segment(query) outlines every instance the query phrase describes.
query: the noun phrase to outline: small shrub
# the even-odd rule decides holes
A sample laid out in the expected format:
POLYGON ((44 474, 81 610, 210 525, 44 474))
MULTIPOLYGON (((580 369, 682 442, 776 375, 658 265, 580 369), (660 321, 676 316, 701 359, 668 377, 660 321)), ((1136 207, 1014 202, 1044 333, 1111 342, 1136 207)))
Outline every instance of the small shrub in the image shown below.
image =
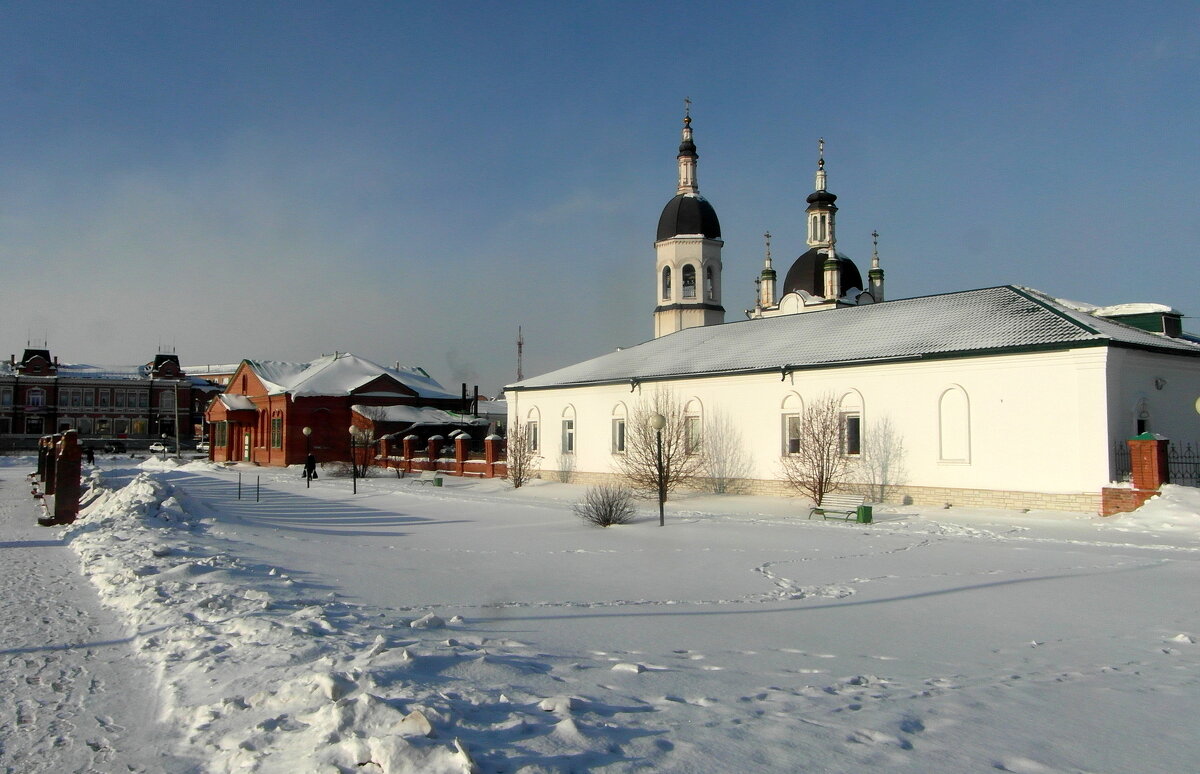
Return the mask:
POLYGON ((602 484, 588 489, 582 501, 573 505, 573 511, 586 522, 603 527, 618 524, 629 524, 636 515, 632 492, 628 487, 617 484, 602 484))

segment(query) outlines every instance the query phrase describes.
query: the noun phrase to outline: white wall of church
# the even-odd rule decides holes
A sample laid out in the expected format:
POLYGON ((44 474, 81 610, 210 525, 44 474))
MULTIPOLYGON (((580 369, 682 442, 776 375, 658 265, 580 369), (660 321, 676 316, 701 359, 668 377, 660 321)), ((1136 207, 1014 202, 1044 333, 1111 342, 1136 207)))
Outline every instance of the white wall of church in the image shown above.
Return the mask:
POLYGON ((731 418, 741 435, 754 479, 781 479, 779 459, 784 447, 784 416, 793 406, 831 392, 843 401, 843 410, 860 413, 864 443, 880 419, 887 416, 904 441, 908 486, 1060 493, 1095 493, 1110 480, 1107 349, 1101 346, 1076 350, 798 371, 785 375, 774 373, 647 382, 632 391, 629 384, 546 390, 520 390, 509 395, 510 423, 525 422, 533 411, 541 420, 543 469, 558 470, 563 417, 572 416, 575 448, 569 462, 577 472, 613 473, 612 420, 615 411, 631 412, 638 400, 662 385, 672 390, 681 402, 696 400, 706 418, 719 411, 731 418))
POLYGON ((1145 430, 1162 435, 1179 444, 1200 443, 1200 416, 1196 409, 1196 402, 1200 397, 1200 363, 1194 358, 1162 355, 1143 351, 1115 349, 1109 362, 1109 384, 1113 397, 1110 413, 1110 435, 1114 442, 1122 442, 1138 433, 1140 419, 1145 430))

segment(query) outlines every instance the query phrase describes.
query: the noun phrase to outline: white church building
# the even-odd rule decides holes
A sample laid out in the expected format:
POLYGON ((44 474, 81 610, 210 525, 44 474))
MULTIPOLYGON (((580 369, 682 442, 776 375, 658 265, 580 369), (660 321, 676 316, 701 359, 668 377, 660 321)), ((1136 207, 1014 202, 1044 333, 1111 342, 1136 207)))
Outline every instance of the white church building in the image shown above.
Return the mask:
POLYGON ((745 463, 744 491, 787 494, 780 458, 795 449, 796 418, 806 404, 831 394, 840 404, 843 452, 863 463, 873 431, 885 427, 903 444, 902 475, 891 495, 914 503, 1099 511, 1102 489, 1119 476, 1116 453, 1126 439, 1148 430, 1181 442, 1200 440, 1200 340, 1181 332, 1181 313, 1159 304, 1134 304, 1102 308, 1057 299, 1017 284, 887 301, 876 248, 865 282, 856 265, 836 249, 836 197, 827 191, 823 148, 807 210, 808 250, 794 261, 780 284, 768 249, 754 304, 743 320, 725 323, 721 291, 721 231, 714 207, 699 194, 690 117, 684 117, 677 192, 661 213, 656 240, 654 339, 507 386, 509 427, 526 427, 536 439, 544 473, 565 468, 579 481, 592 482, 615 476, 625 437, 624 425, 655 390, 668 389, 699 428, 718 415, 735 431, 745 463))

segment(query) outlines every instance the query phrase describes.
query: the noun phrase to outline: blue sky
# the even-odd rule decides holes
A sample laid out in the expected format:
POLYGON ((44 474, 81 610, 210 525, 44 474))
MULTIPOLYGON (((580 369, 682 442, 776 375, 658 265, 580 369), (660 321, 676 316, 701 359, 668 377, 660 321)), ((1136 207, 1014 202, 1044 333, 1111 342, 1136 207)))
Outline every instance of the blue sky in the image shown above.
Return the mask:
POLYGON ((337 350, 424 367, 450 388, 465 380, 489 393, 515 378, 515 331, 524 326, 528 376, 651 338, 655 223, 674 189, 683 97, 692 98, 700 188, 720 215, 724 239, 724 299, 730 321, 752 304, 767 229, 781 270, 804 250, 804 198, 812 189, 817 137, 825 137, 830 190, 839 195, 839 247, 865 267, 876 228, 891 299, 1012 283, 1095 304, 1154 300, 1200 316, 1194 255, 1200 242, 1196 188, 1200 177, 1200 7, 1193 3, 670 3, 2 2, 0 11, 0 261, 0 331, 10 353, 43 338, 64 361, 135 364, 172 345, 186 363, 233 362, 245 357, 300 360, 337 350))

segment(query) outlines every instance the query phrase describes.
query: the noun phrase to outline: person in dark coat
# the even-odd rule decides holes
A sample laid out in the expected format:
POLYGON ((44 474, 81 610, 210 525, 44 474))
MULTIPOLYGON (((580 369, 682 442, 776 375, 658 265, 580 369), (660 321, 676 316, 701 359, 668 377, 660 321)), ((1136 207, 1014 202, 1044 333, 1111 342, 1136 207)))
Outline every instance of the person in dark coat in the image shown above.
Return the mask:
POLYGON ((304 465, 304 475, 306 479, 313 480, 317 479, 318 477, 316 470, 316 459, 314 454, 311 453, 307 455, 304 465))
POLYGON ((85 448, 86 456, 86 462, 89 464, 94 464, 94 450, 90 445, 85 448))

